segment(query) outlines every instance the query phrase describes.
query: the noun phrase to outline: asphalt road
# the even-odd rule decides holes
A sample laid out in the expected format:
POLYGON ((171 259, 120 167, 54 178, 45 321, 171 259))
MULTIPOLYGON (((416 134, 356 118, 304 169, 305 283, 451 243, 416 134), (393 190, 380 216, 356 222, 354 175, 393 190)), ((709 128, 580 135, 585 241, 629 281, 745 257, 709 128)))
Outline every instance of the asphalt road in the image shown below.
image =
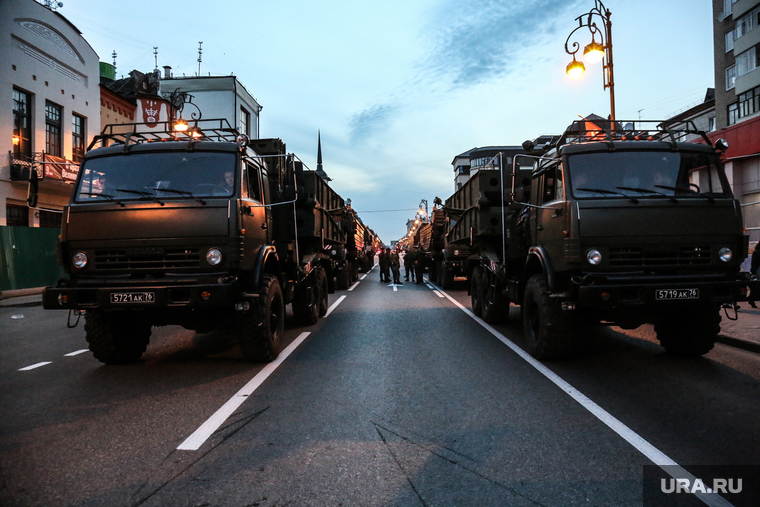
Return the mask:
MULTIPOLYGON (((5 506, 349 506, 642 506, 643 465, 668 464, 690 470, 700 465, 760 465, 760 355, 719 344, 702 359, 676 359, 662 352, 648 327, 635 330, 599 329, 594 350, 568 361, 539 363, 520 354, 521 323, 517 307, 502 325, 485 326, 466 311, 470 301, 461 286, 445 295, 424 284, 395 287, 379 282, 376 269, 351 290, 330 295, 331 313, 312 327, 299 328, 289 319, 286 340, 298 346, 282 361, 271 366, 243 362, 233 339, 221 333, 198 334, 176 327, 156 328, 142 362, 120 367, 100 365, 85 349, 83 324, 68 330, 65 313, 33 307, 0 308, 0 505, 5 506), (204 435, 197 433, 209 419, 216 424, 204 435)), ((689 505, 706 505, 689 494, 689 505)))

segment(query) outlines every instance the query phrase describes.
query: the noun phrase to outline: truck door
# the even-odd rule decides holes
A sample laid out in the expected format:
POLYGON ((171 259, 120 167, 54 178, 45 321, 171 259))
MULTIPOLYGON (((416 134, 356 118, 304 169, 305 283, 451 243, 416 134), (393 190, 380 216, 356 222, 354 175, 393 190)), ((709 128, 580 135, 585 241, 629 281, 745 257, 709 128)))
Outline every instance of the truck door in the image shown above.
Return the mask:
POLYGON ((267 208, 264 207, 261 174, 261 170, 257 165, 245 162, 243 166, 242 191, 239 209, 241 210, 241 227, 244 231, 244 256, 243 263, 249 267, 255 257, 255 253, 264 245, 268 243, 267 208))
POLYGON ((563 269, 564 237, 564 232, 567 228, 567 204, 565 198, 565 191, 562 167, 559 162, 552 162, 539 178, 538 187, 539 192, 536 213, 535 232, 536 244, 542 246, 548 254, 554 269, 563 269))

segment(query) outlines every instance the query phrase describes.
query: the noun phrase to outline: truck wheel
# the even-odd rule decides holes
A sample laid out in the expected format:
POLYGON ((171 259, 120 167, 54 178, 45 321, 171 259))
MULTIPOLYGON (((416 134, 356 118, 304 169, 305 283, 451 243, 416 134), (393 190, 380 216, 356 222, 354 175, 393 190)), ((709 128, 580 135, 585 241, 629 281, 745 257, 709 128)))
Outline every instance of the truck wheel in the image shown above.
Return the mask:
POLYGON ((549 298, 546 279, 543 275, 534 275, 527 281, 522 307, 526 351, 538 359, 559 359, 567 355, 570 350, 575 334, 575 320, 569 312, 561 310, 561 300, 549 298))
POLYGON ((478 266, 473 269, 470 279, 471 281, 471 306, 474 314, 479 317, 482 315, 482 292, 481 288, 482 278, 482 268, 478 266))
POLYGON ((509 302, 502 293, 499 280, 489 271, 481 269, 482 274, 480 287, 481 293, 481 315, 484 321, 490 324, 497 323, 502 320, 505 320, 509 313, 509 302))
POLYGON ((280 285, 276 277, 269 275, 264 275, 260 301, 257 308, 253 308, 239 314, 238 327, 239 342, 245 359, 258 362, 268 362, 274 360, 281 350, 284 330, 285 310, 284 301, 280 285))
POLYGON ((338 290, 344 290, 348 289, 349 285, 349 274, 345 266, 344 266, 337 269, 336 274, 336 286, 338 290))
POLYGON ((657 337, 661 344, 669 354, 685 357, 697 357, 705 354, 712 350, 720 330, 721 317, 719 305, 712 305, 689 311, 673 312, 655 324, 655 329, 657 337))
POLYGON ((298 323, 306 326, 315 324, 319 317, 320 306, 319 294, 320 290, 316 279, 317 273, 315 268, 299 285, 296 290, 292 304, 293 313, 298 323))
POLYGON ((443 289, 452 289, 454 285, 454 274, 453 269, 449 267, 444 264, 440 265, 439 279, 440 277, 440 287, 443 289))
POLYGON ((140 359, 147 347, 151 333, 151 326, 135 318, 127 312, 113 313, 108 313, 101 310, 88 310, 85 315, 85 326, 86 338, 90 350, 95 358, 104 363, 113 365, 133 363, 140 359))
POLYGON ((329 290, 327 277, 324 268, 318 266, 316 277, 316 286, 318 290, 319 316, 324 317, 327 312, 329 304, 328 297, 329 290))

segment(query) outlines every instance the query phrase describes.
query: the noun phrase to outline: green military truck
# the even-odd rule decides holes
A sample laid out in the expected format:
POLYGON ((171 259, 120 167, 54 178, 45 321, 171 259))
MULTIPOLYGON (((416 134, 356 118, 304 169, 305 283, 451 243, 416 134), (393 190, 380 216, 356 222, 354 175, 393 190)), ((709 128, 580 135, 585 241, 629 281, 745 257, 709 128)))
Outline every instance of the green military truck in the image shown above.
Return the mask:
POLYGON ((172 131, 167 123, 149 131, 143 124, 109 125, 95 138, 81 165, 70 203, 64 208, 60 244, 60 260, 68 277, 43 291, 43 308, 84 312, 86 337, 94 357, 108 365, 138 361, 148 345, 152 326, 177 325, 200 332, 226 328, 237 335, 244 357, 256 361, 271 361, 281 350, 286 304, 290 304, 298 322, 309 325, 327 312, 328 291, 322 229, 331 226, 329 215, 320 220, 313 219, 314 204, 303 191, 303 164, 288 152, 280 139, 251 140, 229 127, 225 120, 206 120, 182 135, 172 131))
POLYGON ((740 264, 747 257, 748 239, 745 235, 739 203, 733 196, 719 156, 726 146, 722 139, 713 146, 705 134, 692 128, 668 131, 655 122, 635 122, 636 130, 623 130, 618 123, 598 122, 592 129, 583 121, 573 123, 559 139, 540 148, 528 141, 523 145, 533 156, 517 156, 511 171, 482 171, 477 182, 479 189, 466 204, 468 210, 450 231, 451 240, 470 246, 478 259, 470 265, 470 290, 473 312, 491 322, 506 314, 510 302, 521 305, 526 349, 540 360, 566 356, 581 343, 589 326, 602 323, 632 329, 646 323, 653 323, 659 342, 669 353, 694 357, 711 351, 720 331, 721 307, 746 300, 749 292, 760 289, 749 273, 740 272, 740 264), (682 142, 689 137, 698 137, 702 142, 682 142))

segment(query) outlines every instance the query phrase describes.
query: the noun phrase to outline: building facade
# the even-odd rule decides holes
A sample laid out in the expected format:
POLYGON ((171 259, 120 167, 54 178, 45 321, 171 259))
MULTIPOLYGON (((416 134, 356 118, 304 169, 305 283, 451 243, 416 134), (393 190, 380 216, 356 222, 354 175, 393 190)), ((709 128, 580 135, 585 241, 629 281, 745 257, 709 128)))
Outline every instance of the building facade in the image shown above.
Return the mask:
POLYGON ((462 187, 469 179, 481 169, 499 169, 502 163, 505 168, 510 168, 513 162, 514 156, 526 152, 519 146, 488 146, 473 148, 454 157, 452 164, 454 175, 455 191, 462 187))
POLYGON ((715 76, 715 104, 716 130, 708 135, 713 141, 724 137, 730 146, 725 154, 726 170, 736 196, 742 205, 745 227, 752 243, 760 242, 760 60, 760 0, 713 0, 714 54, 715 76))
POLYGON ((56 227, 60 226, 60 211, 69 199, 71 185, 76 177, 79 161, 84 154, 88 141, 100 128, 99 60, 97 55, 74 25, 61 15, 33 0, 5 0, 0 3, 0 52, 3 56, 0 68, 0 105, 0 144, 3 152, 0 161, 0 226, 56 227), (38 206, 31 208, 27 205, 29 170, 36 170, 40 179, 38 206))

